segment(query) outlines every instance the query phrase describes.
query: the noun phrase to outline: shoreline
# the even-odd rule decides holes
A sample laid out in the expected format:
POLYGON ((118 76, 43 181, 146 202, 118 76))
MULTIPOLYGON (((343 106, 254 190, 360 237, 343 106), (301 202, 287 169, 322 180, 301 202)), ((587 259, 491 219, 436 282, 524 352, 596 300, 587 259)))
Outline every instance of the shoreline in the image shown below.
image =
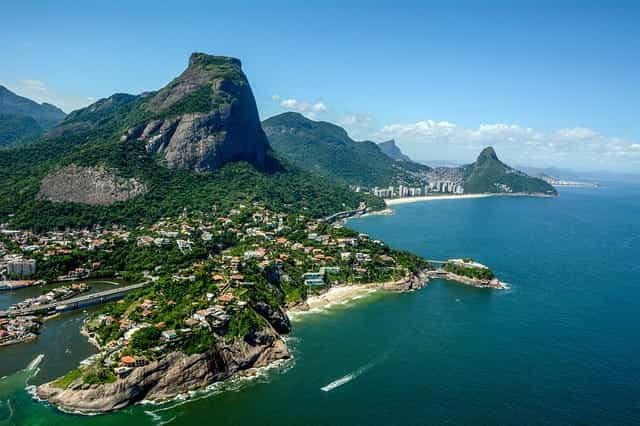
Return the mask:
POLYGON ((502 196, 521 197, 551 198, 556 196, 555 195, 551 195, 539 193, 479 193, 477 194, 444 195, 404 197, 387 199, 384 200, 387 206, 420 202, 448 200, 470 199, 494 197, 502 196))
POLYGON ((286 311, 287 315, 296 316, 301 314, 318 312, 329 307, 337 305, 344 305, 350 301, 362 298, 368 295, 382 290, 390 292, 408 292, 417 290, 426 287, 429 281, 428 271, 423 271, 417 275, 412 273, 394 281, 378 282, 358 284, 341 284, 330 287, 321 293, 308 297, 305 302, 289 307, 286 311))

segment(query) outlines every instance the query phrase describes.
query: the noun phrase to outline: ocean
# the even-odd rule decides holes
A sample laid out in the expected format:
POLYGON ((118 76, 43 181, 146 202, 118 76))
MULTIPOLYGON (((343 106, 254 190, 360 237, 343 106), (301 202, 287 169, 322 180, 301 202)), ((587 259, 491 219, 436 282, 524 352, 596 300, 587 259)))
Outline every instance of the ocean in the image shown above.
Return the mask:
POLYGON ((502 291, 475 288, 435 279, 423 290, 406 294, 375 293, 320 312, 296 317, 289 343, 295 355, 294 359, 251 380, 238 380, 214 387, 209 393, 196 395, 190 400, 159 406, 135 406, 115 414, 89 417, 62 413, 31 398, 24 384, 38 384, 86 357, 87 347, 75 349, 81 312, 43 326, 43 335, 57 336, 55 342, 35 347, 27 359, 4 359, 11 354, 0 349, 0 364, 27 366, 40 352, 45 356, 22 371, 5 367, 0 386, 0 425, 187 425, 204 423, 222 425, 363 425, 482 424, 625 425, 640 424, 640 186, 613 183, 598 189, 574 188, 561 189, 559 198, 525 198, 499 197, 418 203, 394 206, 395 214, 354 219, 347 225, 398 248, 409 250, 433 260, 468 256, 490 266, 511 289, 502 291))

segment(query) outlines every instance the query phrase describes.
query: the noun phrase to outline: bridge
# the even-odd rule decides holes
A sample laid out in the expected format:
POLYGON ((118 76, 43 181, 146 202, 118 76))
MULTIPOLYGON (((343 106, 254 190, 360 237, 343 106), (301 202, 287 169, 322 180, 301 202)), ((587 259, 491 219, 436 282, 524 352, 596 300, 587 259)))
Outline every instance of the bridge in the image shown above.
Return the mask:
POLYGON ((55 302, 50 304, 37 306, 19 310, 10 310, 0 311, 0 318, 7 317, 11 317, 46 314, 52 314, 70 311, 87 307, 101 304, 122 298, 128 292, 139 289, 145 286, 149 282, 145 282, 136 284, 84 295, 69 299, 55 302))
POLYGON ((362 204, 358 209, 342 211, 331 215, 320 220, 326 223, 332 223, 341 220, 346 219, 353 216, 364 214, 367 210, 367 205, 362 204))

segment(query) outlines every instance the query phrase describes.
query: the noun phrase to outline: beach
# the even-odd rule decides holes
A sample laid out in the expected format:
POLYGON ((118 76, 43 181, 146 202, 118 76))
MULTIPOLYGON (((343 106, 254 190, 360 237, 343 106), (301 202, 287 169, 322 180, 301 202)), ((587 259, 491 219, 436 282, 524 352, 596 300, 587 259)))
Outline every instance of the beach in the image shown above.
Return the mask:
POLYGON ((412 197, 404 197, 389 199, 384 199, 387 206, 419 202, 433 201, 467 199, 484 198, 496 196, 514 196, 521 197, 519 196, 532 197, 549 197, 549 195, 543 194, 517 193, 481 193, 477 194, 469 194, 447 195, 420 196, 412 197))

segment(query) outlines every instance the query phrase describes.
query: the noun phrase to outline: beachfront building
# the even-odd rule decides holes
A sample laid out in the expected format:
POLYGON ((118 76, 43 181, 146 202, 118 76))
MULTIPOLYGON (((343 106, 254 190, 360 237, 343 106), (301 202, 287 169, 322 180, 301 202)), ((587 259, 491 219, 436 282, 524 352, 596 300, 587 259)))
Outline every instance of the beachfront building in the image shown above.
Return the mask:
POLYGON ((325 284, 324 277, 324 273, 318 272, 309 272, 304 274, 303 273, 304 284, 307 286, 324 286, 325 284))
POLYGON ((15 259, 17 260, 12 260, 7 263, 7 271, 9 275, 22 276, 29 276, 35 274, 36 270, 36 261, 31 259, 15 259))

